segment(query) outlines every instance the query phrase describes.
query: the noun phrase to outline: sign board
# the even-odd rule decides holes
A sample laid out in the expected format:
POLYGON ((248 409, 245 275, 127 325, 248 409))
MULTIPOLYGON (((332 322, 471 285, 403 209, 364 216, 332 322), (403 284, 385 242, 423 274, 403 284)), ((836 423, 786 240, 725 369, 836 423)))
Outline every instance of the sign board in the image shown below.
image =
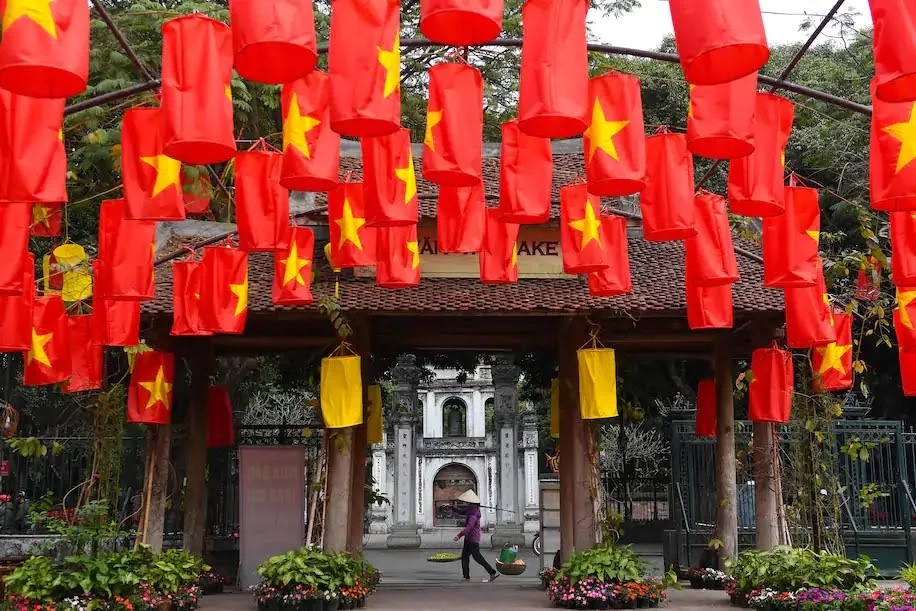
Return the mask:
POLYGON ((304 538, 305 518, 305 471, 306 459, 304 447, 290 446, 283 447, 241 446, 239 450, 240 482, 240 568, 239 572, 240 584, 243 590, 258 583, 257 567, 267 558, 302 546, 304 538))
POLYGON ((10 475, 9 462, 8 460, 0 461, 0 477, 7 477, 10 475))
POLYGON ((540 537, 541 543, 540 570, 553 565, 554 556, 560 549, 560 488, 558 479, 541 479, 539 483, 540 505, 540 537))

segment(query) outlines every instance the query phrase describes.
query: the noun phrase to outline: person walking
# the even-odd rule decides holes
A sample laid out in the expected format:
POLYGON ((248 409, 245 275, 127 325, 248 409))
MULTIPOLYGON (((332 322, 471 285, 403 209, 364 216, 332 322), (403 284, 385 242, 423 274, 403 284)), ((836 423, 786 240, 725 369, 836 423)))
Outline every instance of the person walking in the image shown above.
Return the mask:
POLYGON ((464 541, 461 558, 462 573, 465 581, 470 581, 470 561, 471 557, 487 571, 489 578, 482 581, 486 583, 491 582, 498 578, 498 574, 489 564, 480 552, 480 543, 481 533, 480 522, 481 514, 479 506, 480 502, 479 498, 473 490, 469 490, 459 495, 458 500, 469 504, 465 528, 455 536, 453 540, 457 541, 464 537, 464 541))

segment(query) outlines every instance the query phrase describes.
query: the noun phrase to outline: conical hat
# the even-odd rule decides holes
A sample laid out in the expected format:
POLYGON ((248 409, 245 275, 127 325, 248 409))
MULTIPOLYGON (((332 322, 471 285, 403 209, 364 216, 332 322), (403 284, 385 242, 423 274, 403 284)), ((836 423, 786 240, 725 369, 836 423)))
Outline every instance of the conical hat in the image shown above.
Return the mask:
POLYGON ((479 504, 480 500, 476 493, 472 490, 467 490, 458 497, 458 500, 463 502, 475 504, 479 504))

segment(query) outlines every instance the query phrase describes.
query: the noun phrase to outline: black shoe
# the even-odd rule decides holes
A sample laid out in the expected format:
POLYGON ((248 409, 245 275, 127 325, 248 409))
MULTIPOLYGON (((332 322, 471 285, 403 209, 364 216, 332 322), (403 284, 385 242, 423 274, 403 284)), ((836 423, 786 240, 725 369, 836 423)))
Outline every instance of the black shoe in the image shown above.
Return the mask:
POLYGON ((487 583, 495 581, 499 576, 499 574, 497 573, 492 573, 488 579, 483 580, 484 583, 487 583))

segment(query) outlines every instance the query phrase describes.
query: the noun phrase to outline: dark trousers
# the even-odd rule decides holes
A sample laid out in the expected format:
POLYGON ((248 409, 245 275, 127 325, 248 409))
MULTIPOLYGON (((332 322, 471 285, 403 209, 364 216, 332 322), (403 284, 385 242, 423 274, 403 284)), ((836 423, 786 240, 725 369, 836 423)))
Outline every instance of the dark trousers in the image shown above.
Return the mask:
POLYGON ((495 572, 480 552, 480 546, 478 542, 471 542, 465 539, 461 557, 462 572, 465 579, 469 579, 469 566, 471 557, 487 571, 488 575, 492 576, 495 572))

